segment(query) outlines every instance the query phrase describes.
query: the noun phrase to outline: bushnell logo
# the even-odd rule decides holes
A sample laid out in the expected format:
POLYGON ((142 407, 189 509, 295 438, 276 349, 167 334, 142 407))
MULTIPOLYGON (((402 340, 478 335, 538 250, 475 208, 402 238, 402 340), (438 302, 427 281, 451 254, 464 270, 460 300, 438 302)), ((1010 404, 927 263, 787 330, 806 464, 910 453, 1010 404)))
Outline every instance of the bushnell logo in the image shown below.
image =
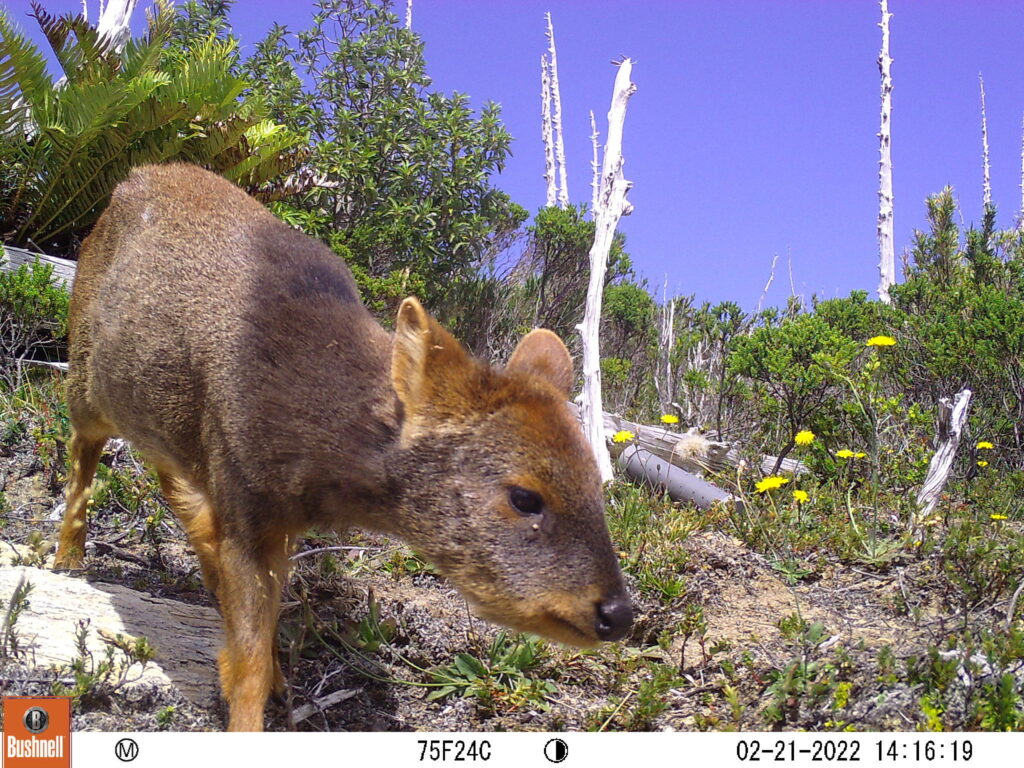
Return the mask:
POLYGON ((23 719, 25 727, 29 732, 36 735, 40 734, 46 730, 49 724, 49 715, 43 708, 36 706, 27 710, 23 719))
POLYGON ((3 748, 3 768, 70 768, 70 699, 66 697, 3 697, 4 721, 3 748))

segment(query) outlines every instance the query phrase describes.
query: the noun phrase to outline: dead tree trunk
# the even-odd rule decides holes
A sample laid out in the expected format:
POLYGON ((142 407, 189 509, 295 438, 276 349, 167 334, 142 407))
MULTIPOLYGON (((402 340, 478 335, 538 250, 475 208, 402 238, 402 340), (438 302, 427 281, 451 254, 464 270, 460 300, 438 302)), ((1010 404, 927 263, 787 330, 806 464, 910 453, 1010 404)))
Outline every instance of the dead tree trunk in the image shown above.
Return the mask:
POLYGON ((1021 204, 1019 216, 1018 227, 1024 231, 1024 116, 1022 116, 1022 137, 1021 160, 1021 180, 1020 184, 1021 196, 1021 204))
POLYGON ((655 378, 655 383, 659 398, 659 403, 663 414, 669 414, 673 401, 672 350, 674 343, 674 320, 676 300, 667 298, 667 278, 663 290, 663 301, 661 311, 661 325, 659 337, 660 352, 659 371, 655 378))
POLYGON ((542 117, 542 138, 545 150, 545 171, 544 176, 546 184, 546 206, 551 207, 557 203, 556 175, 555 166, 551 109, 551 95, 549 65, 546 54, 542 54, 541 61, 542 117))
POLYGON ((558 175, 558 205, 562 208, 567 207, 569 202, 563 136, 560 96, 557 65, 557 58, 553 26, 550 12, 546 13, 547 29, 546 33, 549 45, 550 90, 551 96, 555 157, 558 175))
POLYGON ((932 459, 922 488, 917 497, 918 511, 914 521, 915 525, 922 523, 934 509, 948 478, 968 413, 968 407, 972 394, 971 390, 965 388, 956 395, 952 402, 947 398, 940 398, 936 452, 932 459))
POLYGON ((892 62, 889 52, 889 22, 892 15, 888 10, 888 0, 880 0, 881 13, 882 45, 878 61, 881 78, 881 113, 879 137, 880 143, 878 238, 880 258, 879 265, 880 278, 878 292, 879 298, 886 303, 890 302, 889 289, 895 282, 893 198, 891 152, 891 105, 892 81, 890 70, 892 62))
MULTIPOLYGON (((599 147, 598 142, 599 134, 597 129, 593 110, 590 110, 589 116, 592 130, 591 137, 593 154, 592 161, 592 194, 591 217, 593 219, 598 203, 598 199, 600 184, 600 172, 601 168, 599 158, 599 147)), ((1024 170, 1022 170, 1022 190, 1024 190, 1024 170)), ((1024 151, 1022 151, 1022 163, 1024 163, 1024 151)), ((1022 212, 1024 212, 1024 204, 1022 204, 1022 212)))
POLYGON ((980 99, 981 107, 981 119, 983 162, 983 206, 987 210, 991 205, 990 162, 987 126, 986 101, 983 79, 979 72, 980 99))
POLYGON ((108 0, 105 6, 101 6, 96 28, 100 38, 108 41, 114 51, 121 51, 130 36, 130 18, 139 0, 108 0))
POLYGON ((627 102, 637 88, 630 80, 632 61, 626 57, 619 66, 608 117, 608 130, 603 161, 600 191, 594 215, 595 227, 595 239, 590 251, 590 278, 583 321, 578 327, 582 337, 584 378, 582 405, 582 419, 587 437, 597 459, 602 482, 612 479, 612 467, 605 440, 602 415, 603 409, 600 369, 599 334, 602 298, 607 263, 618 220, 633 210, 625 197, 632 185, 623 177, 622 136, 627 102))

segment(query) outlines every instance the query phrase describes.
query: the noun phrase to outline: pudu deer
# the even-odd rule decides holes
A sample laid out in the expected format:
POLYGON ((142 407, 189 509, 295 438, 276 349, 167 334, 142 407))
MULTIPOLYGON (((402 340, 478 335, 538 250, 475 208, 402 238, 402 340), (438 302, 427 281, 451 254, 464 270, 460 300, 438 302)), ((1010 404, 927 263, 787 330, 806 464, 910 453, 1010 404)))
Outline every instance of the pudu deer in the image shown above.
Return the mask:
POLYGON ((122 436, 138 448, 158 475, 161 489, 199 558, 202 575, 222 614, 227 639, 218 665, 231 730, 262 730, 267 696, 285 691, 276 651, 276 629, 282 590, 294 544, 305 530, 360 527, 400 536, 435 564, 483 618, 579 647, 623 638, 632 624, 632 609, 604 519, 602 487, 593 455, 566 405, 573 379, 572 360, 558 336, 538 329, 523 337, 503 370, 477 361, 411 297, 400 305, 394 335, 381 328, 361 302, 350 270, 328 247, 286 226, 232 183, 195 166, 173 164, 137 168, 114 192, 109 206, 83 245, 70 304, 70 362, 67 392, 72 428, 66 514, 60 530, 56 567, 77 570, 85 555, 87 498, 102 450, 109 437, 122 436))

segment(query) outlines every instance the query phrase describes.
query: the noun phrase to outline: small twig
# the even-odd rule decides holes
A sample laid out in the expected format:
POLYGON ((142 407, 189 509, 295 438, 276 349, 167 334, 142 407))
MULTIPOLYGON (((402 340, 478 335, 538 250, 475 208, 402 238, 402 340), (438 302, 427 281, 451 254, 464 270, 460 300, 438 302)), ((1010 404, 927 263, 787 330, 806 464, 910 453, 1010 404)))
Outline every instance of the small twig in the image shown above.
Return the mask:
POLYGON ((353 697, 362 692, 362 689, 343 689, 345 690, 336 691, 302 706, 296 709, 292 713, 292 723, 297 724, 317 714, 326 710, 343 701, 353 697))
POLYGON ((755 311, 755 314, 760 313, 764 300, 766 297, 769 289, 775 278, 775 269, 779 256, 777 252, 773 257, 768 280, 765 285, 755 311))
POLYGON ((94 545, 97 551, 101 554, 108 554, 120 559, 134 563, 147 568, 152 567, 152 563, 145 559, 104 541, 95 541, 94 545))
POLYGON ((603 732, 612 720, 619 712, 634 693, 631 689, 612 713, 608 717, 597 730, 597 732, 603 732))
POLYGON ((721 685, 715 684, 708 684, 706 685, 696 685, 684 690, 673 689, 672 693, 676 699, 686 698, 694 695, 719 689, 721 685))
POLYGON ((342 546, 330 546, 306 550, 295 554, 290 557, 291 561, 295 561, 308 556, 325 552, 344 551, 367 551, 370 547, 342 546))
POLYGON ((100 543, 112 546, 126 537, 133 532, 133 529, 129 528, 124 530, 112 538, 100 540, 96 540, 96 543, 100 543))

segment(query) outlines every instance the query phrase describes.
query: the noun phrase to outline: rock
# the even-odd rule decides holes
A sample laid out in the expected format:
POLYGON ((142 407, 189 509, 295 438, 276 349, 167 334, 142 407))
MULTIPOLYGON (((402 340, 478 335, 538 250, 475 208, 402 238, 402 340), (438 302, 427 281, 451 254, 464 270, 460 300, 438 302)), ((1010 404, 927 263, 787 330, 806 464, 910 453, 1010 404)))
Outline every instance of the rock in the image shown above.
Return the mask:
POLYGON ((192 702, 208 706, 218 694, 216 655, 222 641, 220 617, 215 610, 134 591, 117 584, 106 583, 32 567, 9 565, 10 558, 5 555, 0 560, 0 611, 5 612, 22 577, 32 585, 27 607, 18 618, 15 628, 22 645, 29 649, 29 658, 40 666, 66 665, 77 655, 75 637, 79 620, 89 620, 88 647, 97 660, 103 658, 107 646, 101 636, 145 637, 155 649, 155 658, 143 668, 137 664, 129 672, 134 685, 149 684, 175 689, 192 702))

